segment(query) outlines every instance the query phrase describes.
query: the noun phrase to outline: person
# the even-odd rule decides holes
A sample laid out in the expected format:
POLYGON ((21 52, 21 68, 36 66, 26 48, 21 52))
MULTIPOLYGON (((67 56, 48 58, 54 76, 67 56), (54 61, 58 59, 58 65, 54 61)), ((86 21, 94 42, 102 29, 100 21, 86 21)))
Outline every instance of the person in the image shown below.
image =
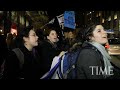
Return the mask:
POLYGON ((70 31, 64 32, 64 38, 62 42, 61 48, 63 48, 60 50, 67 51, 71 51, 69 52, 74 51, 74 48, 76 50, 80 48, 82 44, 81 40, 82 40, 79 36, 78 38, 79 35, 77 34, 79 34, 77 30, 75 29, 74 31, 68 30, 70 31))
POLYGON ((76 43, 75 32, 75 30, 73 31, 64 32, 64 38, 62 44, 62 50, 65 51, 69 51, 69 50, 73 45, 74 44, 76 43))
POLYGON ((36 79, 40 79, 40 71, 41 73, 40 68, 41 70, 40 65, 40 58, 37 52, 38 51, 35 51, 34 47, 38 45, 38 36, 36 34, 33 26, 28 26, 24 28, 16 38, 16 40, 18 43, 17 48, 19 48, 22 52, 24 55, 24 64, 22 66, 22 70, 19 66, 19 62, 20 63, 17 56, 14 51, 10 51, 8 56, 6 60, 5 59, 5 64, 3 76, 3 79, 28 79, 32 80, 36 79))
POLYGON ((114 68, 111 63, 111 58, 107 51, 106 50, 104 46, 107 42, 108 44, 107 34, 102 25, 95 23, 90 24, 85 30, 84 35, 84 40, 85 40, 82 46, 83 49, 81 51, 78 58, 76 68, 77 66, 77 79, 106 79, 112 77, 114 74, 114 68))
POLYGON ((39 53, 41 60, 42 71, 41 71, 43 75, 49 71, 50 70, 53 59, 56 55, 57 57, 61 51, 58 47, 57 45, 58 39, 57 35, 56 28, 55 28, 50 24, 48 25, 44 28, 44 34, 45 38, 43 42, 41 43, 43 44, 39 44, 38 47, 36 47, 39 53))
POLYGON ((12 33, 7 33, 6 41, 8 50, 12 50, 14 48, 13 41, 13 37, 12 33))
POLYGON ((6 57, 8 53, 7 44, 6 43, 6 39, 4 35, 0 35, 0 79, 1 79, 3 74, 4 68, 4 64, 6 57))

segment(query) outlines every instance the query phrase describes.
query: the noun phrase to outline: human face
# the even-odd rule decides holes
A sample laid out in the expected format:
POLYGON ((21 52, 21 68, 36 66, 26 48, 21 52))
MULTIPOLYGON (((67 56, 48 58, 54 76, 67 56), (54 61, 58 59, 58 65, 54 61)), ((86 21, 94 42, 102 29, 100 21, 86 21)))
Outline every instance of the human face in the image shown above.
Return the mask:
POLYGON ((104 44, 108 42, 107 35, 106 31, 105 31, 103 26, 101 25, 97 25, 94 31, 93 30, 93 35, 90 39, 93 41, 97 42, 101 44, 104 44))
POLYGON ((27 37, 23 37, 23 38, 25 42, 24 44, 27 48, 27 49, 31 51, 33 47, 38 46, 38 37, 33 29, 31 31, 30 29, 29 36, 27 37))
POLYGON ((58 40, 57 34, 55 30, 52 30, 49 35, 50 36, 47 36, 48 41, 49 40, 53 43, 57 42, 58 40))
POLYGON ((33 45, 33 47, 38 45, 38 37, 35 32, 34 30, 30 30, 29 35, 29 43, 32 47, 33 45))
POLYGON ((70 31, 68 34, 69 38, 74 38, 74 36, 73 32, 70 31))

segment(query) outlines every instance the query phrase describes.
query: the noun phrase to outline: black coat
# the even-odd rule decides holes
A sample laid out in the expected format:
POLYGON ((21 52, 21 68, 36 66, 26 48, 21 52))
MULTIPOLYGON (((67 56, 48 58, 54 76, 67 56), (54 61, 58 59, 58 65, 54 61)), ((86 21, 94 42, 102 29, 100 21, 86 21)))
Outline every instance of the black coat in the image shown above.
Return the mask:
MULTIPOLYGON (((102 55, 95 47, 90 44, 86 42, 83 44, 83 47, 91 47, 89 48, 82 49, 79 55, 77 63, 77 79, 104 79, 103 75, 99 74, 101 75, 96 75, 96 71, 95 70, 97 69, 94 68, 93 74, 92 72, 92 68, 89 67, 91 66, 95 66, 102 67, 102 70, 104 68, 104 64, 102 55)), ((99 69, 100 71, 100 68, 99 69)))
POLYGON ((5 62, 5 68, 4 72, 3 79, 16 79, 20 78, 29 79, 40 79, 41 75, 40 59, 37 53, 38 52, 34 52, 34 55, 32 51, 27 51, 29 50, 25 47, 23 47, 19 49, 23 52, 24 56, 24 62, 22 70, 21 68, 20 70, 19 61, 16 55, 13 51, 9 52, 9 54, 5 62))
POLYGON ((58 48, 59 47, 56 47, 48 41, 45 41, 36 48, 38 49, 41 60, 42 71, 43 75, 50 70, 51 65, 54 57, 58 55, 59 55, 60 51, 58 48))
POLYGON ((8 53, 7 45, 5 36, 4 35, 0 35, 0 72, 1 74, 3 70, 2 66, 4 62, 4 60, 5 60, 8 53))

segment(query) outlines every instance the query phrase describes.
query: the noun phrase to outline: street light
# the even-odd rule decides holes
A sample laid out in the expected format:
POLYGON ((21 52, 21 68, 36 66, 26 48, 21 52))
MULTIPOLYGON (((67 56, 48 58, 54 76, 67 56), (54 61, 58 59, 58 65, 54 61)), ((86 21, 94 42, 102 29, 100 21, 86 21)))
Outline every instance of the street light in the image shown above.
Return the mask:
POLYGON ((0 14, 4 12, 2 11, 0 11, 0 14))
POLYGON ((3 15, 3 11, 0 11, 0 15, 3 15))

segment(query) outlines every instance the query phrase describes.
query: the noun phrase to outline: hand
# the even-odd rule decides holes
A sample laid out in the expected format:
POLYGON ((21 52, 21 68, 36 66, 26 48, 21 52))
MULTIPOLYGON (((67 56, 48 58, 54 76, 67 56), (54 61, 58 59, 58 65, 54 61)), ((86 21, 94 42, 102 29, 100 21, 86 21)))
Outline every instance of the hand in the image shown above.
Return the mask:
POLYGON ((59 57, 60 57, 65 54, 65 51, 61 51, 59 55, 59 57))

